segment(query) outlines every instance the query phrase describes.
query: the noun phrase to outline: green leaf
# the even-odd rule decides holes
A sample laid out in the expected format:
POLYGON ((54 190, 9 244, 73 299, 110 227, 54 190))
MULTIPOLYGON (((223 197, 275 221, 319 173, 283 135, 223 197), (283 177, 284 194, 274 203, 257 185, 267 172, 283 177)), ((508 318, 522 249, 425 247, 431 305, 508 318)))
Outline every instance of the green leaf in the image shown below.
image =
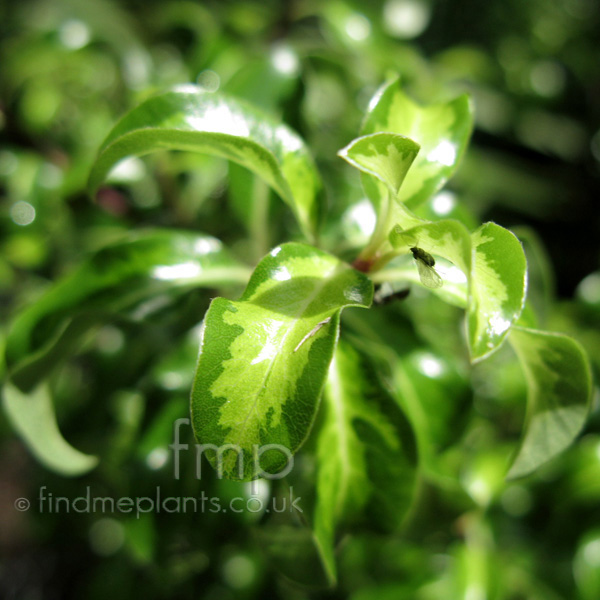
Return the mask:
POLYGON ((8 381, 3 388, 3 407, 10 422, 36 458, 48 468, 64 476, 76 476, 87 472, 95 467, 98 461, 97 457, 84 454, 70 445, 63 437, 59 431, 49 390, 47 384, 42 384, 29 394, 24 394, 8 381))
POLYGON ((323 401, 323 421, 318 438, 317 455, 318 461, 317 500, 314 523, 315 537, 330 578, 334 581, 336 569, 333 552, 336 528, 359 523, 372 526, 384 531, 394 531, 399 527, 412 503, 416 477, 416 449, 414 435, 406 418, 394 399, 381 383, 373 366, 367 358, 346 342, 341 340, 331 364, 323 401))
MULTIPOLYGON (((394 251, 400 253, 409 253, 411 247, 418 247, 429 253, 445 259, 450 263, 441 264, 438 259, 434 267, 443 282, 442 287, 431 290, 446 302, 464 308, 468 305, 469 287, 469 276, 471 264, 471 244, 469 231, 458 221, 448 219, 435 222, 428 222, 411 215, 407 209, 396 210, 396 217, 409 229, 405 229, 400 225, 396 225, 390 233, 389 240, 394 251)), ((424 285, 418 266, 411 256, 409 264, 392 263, 390 267, 377 273, 374 277, 375 282, 383 281, 394 282, 404 281, 424 285)))
POLYGON ((592 386, 590 368, 586 354, 578 342, 566 335, 513 326, 509 339, 521 362, 528 385, 527 415, 524 434, 519 449, 508 473, 509 479, 527 475, 568 447, 582 429, 590 409, 592 386))
POLYGON ((463 95, 446 103, 420 106, 407 97, 401 90, 397 80, 381 88, 371 103, 372 107, 366 117, 361 133, 367 135, 382 132, 396 133, 409 138, 420 145, 421 149, 405 179, 397 199, 412 208, 421 204, 436 192, 454 172, 466 148, 473 126, 473 110, 468 96, 463 95))
MULTIPOLYGON (((306 245, 291 243, 276 248, 259 263, 240 301, 218 298, 213 301, 205 317, 203 339, 192 392, 192 417, 195 434, 201 444, 213 444, 218 447, 233 443, 242 452, 243 478, 253 477, 254 447, 277 444, 294 453, 303 442, 311 428, 337 339, 340 311, 347 306, 369 307, 374 288, 368 278, 331 255, 306 245)), ((287 462, 287 457, 280 451, 263 454, 260 467, 272 473, 287 462)), ((236 464, 237 454, 233 450, 223 455, 223 473, 229 477, 239 477, 236 464)))
POLYGON ((411 423, 417 439, 420 467, 426 477, 449 483, 449 475, 444 468, 441 458, 443 451, 457 442, 469 420, 469 407, 472 402, 472 391, 468 381, 461 374, 458 367, 440 354, 435 354, 429 350, 419 349, 395 359, 393 363, 394 375, 399 401, 411 423))
POLYGON ((63 356, 67 355, 90 328, 108 319, 113 315, 165 292, 182 293, 190 288, 236 283, 246 280, 249 274, 247 269, 231 257, 218 240, 209 236, 177 231, 162 230, 145 232, 129 236, 126 240, 100 250, 70 274, 51 287, 42 297, 19 313, 7 338, 6 357, 13 383, 25 391, 33 389, 63 356))
POLYGON ((94 194, 114 166, 125 157, 142 155, 159 150, 170 149, 196 151, 220 156, 241 164, 263 178, 292 209, 304 233, 311 239, 314 235, 320 210, 318 197, 321 187, 319 176, 311 157, 302 139, 287 126, 276 122, 267 115, 238 99, 219 93, 208 92, 199 87, 186 85, 148 99, 125 115, 113 129, 104 142, 92 168, 88 184, 90 193, 94 194))
MULTIPOLYGON (((412 215, 408 209, 399 206, 394 214, 402 223, 393 228, 389 236, 390 243, 396 252, 408 252, 411 245, 421 248, 429 254, 439 256, 453 263, 461 272, 436 262, 435 268, 445 284, 434 292, 447 302, 468 308, 468 335, 471 358, 474 362, 481 360, 497 349, 505 338, 510 328, 520 316, 525 302, 527 282, 527 264, 521 244, 511 232, 494 223, 486 223, 469 236, 467 229, 458 221, 448 219, 430 223, 412 215)), ((406 267, 395 265, 376 274, 375 281, 399 281, 406 272, 406 267)), ((405 277, 406 281, 417 282, 416 268, 411 275, 405 277)))
MULTIPOLYGON (((406 262, 401 265, 394 265, 377 272, 373 274, 372 279, 375 284, 382 282, 386 287, 384 291, 389 292, 399 291, 407 288, 409 284, 423 285, 420 276, 413 260, 411 258, 410 262, 406 262)), ((468 292, 466 279, 458 272, 450 267, 451 271, 446 268, 436 267, 440 275, 443 279, 443 286, 436 289, 427 288, 434 293, 445 302, 454 306, 464 309, 468 306, 468 292), (448 272, 451 273, 452 279, 448 279, 448 272)))
POLYGON ((511 232, 494 223, 486 223, 472 234, 473 258, 471 273, 471 296, 468 314, 468 339, 472 361, 481 360, 496 350, 504 340, 510 328, 519 317, 525 302, 527 282, 527 264, 521 244, 511 232))
POLYGON ((230 163, 228 173, 228 202, 232 213, 247 231, 249 248, 254 263, 258 262, 268 251, 273 246, 269 242, 271 230, 275 229, 270 218, 272 198, 270 189, 265 181, 248 170, 235 163, 230 163))
POLYGON ((257 544, 264 554, 270 565, 274 566, 282 575, 305 588, 314 589, 331 587, 335 584, 335 580, 327 570, 321 559, 317 541, 311 529, 307 526, 275 523, 266 525, 256 529, 254 533, 257 544))
POLYGON ((411 244, 424 250, 429 253, 443 257, 454 264, 463 272, 465 284, 471 269, 471 242, 468 230, 458 221, 448 219, 434 222, 415 221, 422 223, 406 229, 399 225, 395 226, 390 233, 389 238, 393 248, 405 252, 409 252, 411 244))
MULTIPOLYGON (((527 261, 528 271, 527 302, 543 324, 552 307, 555 297, 555 283, 552 263, 541 239, 533 228, 524 226, 510 228, 523 245, 527 261)), ((539 327, 534 324, 534 328, 539 327)))
POLYGON ((393 197, 397 196, 406 175, 419 151, 419 145, 407 137, 391 133, 376 133, 355 139, 347 146, 338 152, 338 155, 360 170, 376 177, 388 188, 393 197))

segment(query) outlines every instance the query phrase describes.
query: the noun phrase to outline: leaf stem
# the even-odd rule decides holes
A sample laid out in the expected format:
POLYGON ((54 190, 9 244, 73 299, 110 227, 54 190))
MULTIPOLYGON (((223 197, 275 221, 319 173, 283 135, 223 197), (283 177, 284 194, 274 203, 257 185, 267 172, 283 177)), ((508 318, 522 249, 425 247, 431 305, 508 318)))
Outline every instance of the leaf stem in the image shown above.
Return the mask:
POLYGON ((389 232, 392 226, 390 222, 393 217, 393 205, 394 199, 390 190, 388 188, 388 193, 382 197, 380 208, 374 231, 368 244, 361 252, 355 262, 361 265, 368 265, 367 271, 377 271, 398 254, 397 252, 388 252, 382 255, 381 249, 387 241, 389 232))
POLYGON ((269 187, 258 177, 253 175, 253 198, 250 228, 250 232, 253 244, 255 257, 258 262, 269 250, 269 233, 268 229, 269 197, 269 187))
POLYGON ((375 228, 368 244, 363 250, 360 255, 361 260, 368 260, 373 258, 377 253, 380 247, 384 242, 386 238, 386 226, 391 210, 391 195, 388 190, 388 194, 383 197, 375 228))

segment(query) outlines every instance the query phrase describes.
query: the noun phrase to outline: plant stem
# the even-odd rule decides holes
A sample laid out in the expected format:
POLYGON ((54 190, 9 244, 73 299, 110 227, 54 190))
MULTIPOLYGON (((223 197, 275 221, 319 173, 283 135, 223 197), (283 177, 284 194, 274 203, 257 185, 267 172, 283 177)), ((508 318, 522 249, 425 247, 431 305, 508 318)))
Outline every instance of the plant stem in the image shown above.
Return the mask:
POLYGON ((367 266, 359 269, 368 272, 372 272, 380 269, 391 260, 402 253, 394 250, 389 251, 384 254, 380 252, 387 240, 389 232, 392 226, 394 201, 392 194, 388 189, 388 193, 382 198, 382 202, 374 231, 369 242, 359 255, 355 262, 356 265, 367 266))
POLYGON ((382 202, 374 231, 368 244, 359 255, 359 260, 371 262, 376 257, 379 250, 387 238, 388 223, 390 216, 392 205, 392 199, 389 190, 387 194, 382 198, 382 202))
POLYGON ((269 211, 269 188, 259 177, 253 176, 253 196, 252 213, 250 227, 250 231, 253 243, 256 260, 260 260, 267 252, 269 248, 268 215, 269 211))

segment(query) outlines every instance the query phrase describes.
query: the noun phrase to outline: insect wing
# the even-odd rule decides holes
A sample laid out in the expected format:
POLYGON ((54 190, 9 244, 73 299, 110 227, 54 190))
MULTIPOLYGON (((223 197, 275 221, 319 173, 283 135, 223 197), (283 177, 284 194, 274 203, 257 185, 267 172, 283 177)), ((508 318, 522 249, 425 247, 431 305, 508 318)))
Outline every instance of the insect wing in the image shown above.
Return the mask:
POLYGON ((415 247, 417 244, 417 238, 412 234, 410 234, 406 232, 402 232, 401 231, 400 236, 403 242, 409 247, 415 247))
POLYGON ((429 288, 434 289, 440 288, 443 284, 443 281, 439 274, 435 270, 435 269, 429 266, 422 260, 416 258, 417 267, 421 282, 425 286, 429 288))

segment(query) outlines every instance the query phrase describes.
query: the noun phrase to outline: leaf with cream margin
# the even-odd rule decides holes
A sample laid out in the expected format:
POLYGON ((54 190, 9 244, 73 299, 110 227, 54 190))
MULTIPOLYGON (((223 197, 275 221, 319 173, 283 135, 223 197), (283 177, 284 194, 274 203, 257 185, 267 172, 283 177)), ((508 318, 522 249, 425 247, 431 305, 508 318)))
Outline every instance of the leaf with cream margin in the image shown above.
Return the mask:
MULTIPOLYGON (((460 222, 448 219, 434 222, 424 222, 404 207, 399 207, 396 215, 404 226, 396 225, 388 237, 394 250, 407 252, 411 243, 431 254, 444 258, 460 269, 461 273, 448 269, 445 274, 439 265, 435 266, 443 279, 450 279, 451 289, 446 291, 443 287, 433 291, 443 299, 457 305, 464 305, 461 289, 466 292, 468 337, 471 359, 475 362, 488 356, 502 344, 510 328, 520 316, 525 302, 527 283, 527 264, 523 249, 518 239, 509 231, 494 223, 486 223, 469 236, 468 231, 460 222)), ((397 281, 402 272, 395 267, 377 273, 376 281, 397 281), (388 279, 385 273, 389 270, 388 279)), ((416 274, 411 280, 416 282, 416 274)))
POLYGON ((37 300, 18 313, 10 329, 6 345, 6 359, 12 383, 24 391, 31 391, 61 359, 70 354, 86 332, 122 312, 165 293, 178 295, 196 287, 210 287, 243 283, 247 281, 250 271, 232 257, 217 239, 202 234, 171 230, 137 232, 96 252, 71 273, 53 285, 37 300))
POLYGON ((323 418, 317 441, 318 475, 317 484, 317 499, 314 521, 314 535, 330 580, 334 581, 336 572, 334 548, 337 529, 359 525, 374 527, 380 531, 390 532, 397 531, 412 504, 416 480, 416 441, 408 421, 397 403, 380 381, 374 367, 367 358, 342 339, 331 362, 323 400, 323 418))
POLYGON ((273 449, 260 457, 260 467, 270 474, 279 470, 304 441, 312 426, 329 365, 337 342, 340 312, 346 306, 368 307, 372 302, 373 284, 367 277, 331 255, 308 245, 289 243, 276 248, 258 264, 242 297, 236 302, 221 297, 213 300, 205 317, 203 335, 191 401, 192 421, 197 440, 208 450, 207 457, 226 477, 249 479, 257 474, 254 469, 255 451, 274 443, 284 450, 273 449))
MULTIPOLYGON (((469 232, 464 225, 458 221, 448 219, 434 222, 425 222, 415 217, 413 218, 404 210, 405 216, 402 221, 406 225, 413 225, 407 229, 397 224, 390 233, 389 239, 393 249, 399 253, 409 253, 411 247, 418 247, 429 253, 443 258, 453 264, 442 267, 437 263, 435 267, 444 282, 442 287, 432 291, 450 303, 465 307, 468 300, 469 287, 468 282, 471 269, 471 241, 469 232)), ((377 273, 377 279, 388 281, 397 281, 402 272, 395 266, 377 273)), ((406 280, 422 285, 415 266, 411 264, 411 274, 406 280)))
POLYGON ((360 170, 376 177, 387 187, 393 197, 397 195, 408 171, 419 151, 419 145, 409 138, 393 133, 376 133, 355 139, 348 145, 337 153, 338 155, 360 170))
POLYGON ((515 326, 511 329, 509 340, 517 355, 524 371, 528 387, 527 412, 524 432, 520 446, 508 473, 508 479, 526 476, 567 448, 581 431, 589 414, 592 392, 591 372, 587 356, 579 343, 566 335, 515 326))
POLYGON ((13 427, 39 462, 51 470, 65 476, 76 476, 86 473, 95 467, 98 462, 97 457, 85 454, 74 448, 64 439, 58 427, 51 397, 47 384, 42 384, 28 394, 24 394, 9 382, 6 382, 2 391, 4 411, 13 427))
POLYGON ((473 251, 471 275, 471 295, 467 318, 469 347, 472 361, 476 362, 488 356, 500 346, 506 337, 510 328, 518 319, 525 303, 527 283, 527 264, 523 248, 514 234, 498 225, 490 222, 483 225, 471 235, 473 251))
POLYGON ((320 213, 320 178, 306 145, 300 136, 287 126, 277 122, 263 112, 239 99, 220 93, 209 92, 197 86, 184 85, 146 100, 126 114, 115 126, 103 143, 91 170, 88 186, 90 194, 94 194, 116 164, 126 157, 139 156, 164 149, 194 151, 220 156, 240 164, 264 179, 292 209, 304 233, 311 241, 314 237, 320 213))
MULTIPOLYGON (((383 132, 399 134, 416 142, 421 148, 406 177, 397 198, 411 208, 417 207, 439 190, 454 172, 467 146, 473 126, 473 109, 468 95, 462 95, 448 102, 423 106, 418 105, 402 92, 398 82, 394 81, 381 87, 372 100, 361 131, 362 136, 383 132)), ((376 194, 377 190, 369 185, 368 191, 372 194, 376 194)))
POLYGON ((434 222, 427 222, 417 225, 406 230, 397 224, 390 233, 390 241, 394 249, 408 252, 411 246, 416 246, 430 253, 443 257, 457 266, 463 273, 468 274, 471 266, 471 247, 469 231, 458 221, 448 219, 434 222))

